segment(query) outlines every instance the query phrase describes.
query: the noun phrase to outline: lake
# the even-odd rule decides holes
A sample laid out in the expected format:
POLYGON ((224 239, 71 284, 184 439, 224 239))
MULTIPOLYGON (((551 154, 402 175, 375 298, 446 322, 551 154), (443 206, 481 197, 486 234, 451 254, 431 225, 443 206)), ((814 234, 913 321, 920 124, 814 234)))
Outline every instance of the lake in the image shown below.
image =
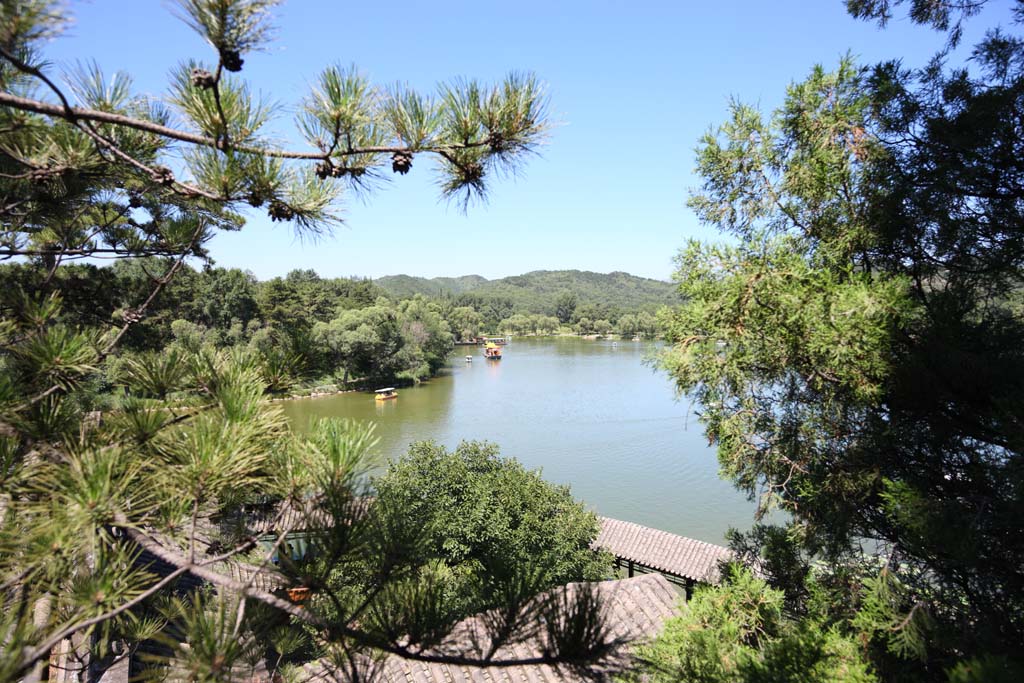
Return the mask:
POLYGON ((283 402, 284 410, 299 430, 314 416, 334 416, 376 421, 383 456, 399 457, 413 441, 433 440, 453 448, 461 440, 485 440, 500 444, 502 455, 515 457, 529 468, 539 468, 548 481, 570 485, 574 496, 602 515, 626 520, 719 544, 728 527, 750 528, 755 505, 717 476, 718 466, 714 450, 708 446, 690 402, 677 399, 670 379, 643 362, 655 349, 652 343, 559 337, 514 339, 505 349, 502 361, 486 361, 478 347, 457 347, 445 372, 421 386, 401 389, 396 400, 378 402, 368 393, 353 393, 283 402))

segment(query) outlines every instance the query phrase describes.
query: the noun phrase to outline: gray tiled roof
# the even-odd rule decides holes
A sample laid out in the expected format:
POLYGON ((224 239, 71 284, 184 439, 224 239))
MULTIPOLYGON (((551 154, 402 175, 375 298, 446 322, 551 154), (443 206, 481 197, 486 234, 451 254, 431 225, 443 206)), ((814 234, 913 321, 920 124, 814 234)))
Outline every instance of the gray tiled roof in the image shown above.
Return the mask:
MULTIPOLYGON (((680 595, 665 578, 657 573, 632 578, 592 584, 605 608, 611 638, 622 638, 631 646, 656 635, 667 619, 677 613, 680 595)), ((480 667, 460 665, 429 663, 405 659, 392 655, 381 661, 377 680, 389 683, 548 683, 564 681, 581 681, 586 680, 570 670, 556 669, 548 665, 533 664, 497 667, 480 667)), ((444 647, 444 653, 471 649, 474 642, 487 642, 480 615, 459 623, 452 632, 451 641, 444 647)), ((494 659, 526 659, 540 657, 543 650, 540 638, 500 648, 494 659)), ((573 591, 581 584, 569 584, 554 591, 573 591)), ((317 678, 330 680, 329 676, 321 669, 317 678)))
MULTIPOLYGON (((593 545, 607 550, 617 557, 660 572, 701 582, 717 583, 719 579, 718 563, 732 556, 727 548, 626 521, 599 517, 600 531, 593 545)), ((311 521, 316 526, 329 526, 335 522, 319 510, 299 510, 289 506, 270 514, 251 520, 252 529, 259 534, 285 529, 301 530, 309 527, 311 521)), ((372 496, 354 502, 352 506, 353 517, 360 517, 373 502, 372 496)))
POLYGON ((593 545, 607 550, 620 559, 630 560, 640 565, 665 573, 707 583, 717 583, 719 579, 718 563, 731 557, 727 548, 629 522, 600 517, 601 529, 593 545))

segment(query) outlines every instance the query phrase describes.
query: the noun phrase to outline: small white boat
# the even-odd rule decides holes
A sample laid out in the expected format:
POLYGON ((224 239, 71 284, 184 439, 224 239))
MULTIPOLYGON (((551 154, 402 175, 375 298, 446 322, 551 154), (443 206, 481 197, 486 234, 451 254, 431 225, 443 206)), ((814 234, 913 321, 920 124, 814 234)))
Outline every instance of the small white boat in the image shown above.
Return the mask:
POLYGON ((467 355, 466 357, 465 355, 465 361, 468 362, 472 362, 473 358, 471 355, 467 355))

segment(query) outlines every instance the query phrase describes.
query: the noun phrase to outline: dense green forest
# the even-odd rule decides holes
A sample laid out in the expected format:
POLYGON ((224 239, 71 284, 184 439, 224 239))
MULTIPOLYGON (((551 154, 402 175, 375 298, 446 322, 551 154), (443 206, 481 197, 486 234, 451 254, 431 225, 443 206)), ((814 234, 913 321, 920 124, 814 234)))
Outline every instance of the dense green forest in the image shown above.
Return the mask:
POLYGON ((651 339, 659 333, 655 316, 658 310, 679 303, 680 298, 673 284, 619 272, 605 274, 575 270, 537 271, 491 281, 474 275, 457 278, 418 278, 402 275, 375 279, 373 283, 399 298, 420 295, 436 298, 444 307, 470 308, 480 315, 479 322, 468 327, 457 324, 462 318, 452 321, 457 338, 471 337, 473 328, 488 332, 519 334, 547 334, 562 331, 587 335, 615 333, 631 337, 637 335, 651 339))
POLYGON ((400 275, 377 278, 373 282, 392 295, 405 298, 418 293, 429 297, 451 298, 463 305, 473 305, 478 311, 507 302, 516 313, 557 315, 559 297, 568 292, 576 294, 578 306, 594 310, 593 314, 582 316, 597 319, 604 318, 615 321, 621 313, 645 311, 652 313, 662 306, 678 304, 680 300, 677 290, 671 283, 615 272, 606 274, 575 270, 535 271, 521 275, 490 280, 474 275, 452 278, 441 277, 429 279, 400 275))
POLYGON ((396 297, 409 297, 419 294, 430 297, 438 297, 458 295, 471 290, 489 281, 479 275, 469 275, 458 277, 445 277, 427 278, 405 275, 394 275, 373 279, 376 284, 396 297))

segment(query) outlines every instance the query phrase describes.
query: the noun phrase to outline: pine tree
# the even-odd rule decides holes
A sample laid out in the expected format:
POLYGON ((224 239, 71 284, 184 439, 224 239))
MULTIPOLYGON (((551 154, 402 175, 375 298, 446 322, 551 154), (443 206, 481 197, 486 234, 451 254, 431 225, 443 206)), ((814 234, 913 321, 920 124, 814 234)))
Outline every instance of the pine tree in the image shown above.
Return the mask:
MULTIPOLYGON (((806 80, 790 85, 784 105, 767 118, 754 108, 734 102, 730 120, 701 141, 697 163, 705 184, 690 200, 699 217, 735 238, 728 244, 689 243, 679 255, 677 277, 686 303, 665 318, 673 344, 662 360, 682 390, 695 392, 724 473, 768 510, 778 505, 792 516, 785 534, 758 532, 771 551, 756 561, 795 597, 816 559, 849 569, 847 586, 831 597, 837 618, 861 633, 888 677, 945 678, 944 669, 967 657, 1017 658, 1024 647, 1024 480, 1021 467, 1024 324, 1019 303, 1024 263, 1021 110, 1024 100, 1024 40, 995 29, 975 48, 969 67, 948 68, 942 56, 916 72, 893 62, 862 69, 847 57, 832 73, 817 67, 806 80)), ((955 44, 960 21, 985 3, 912 1, 912 18, 948 31, 955 44)), ((848 2, 855 15, 885 20, 893 2, 848 2)))
POLYGON ((190 260, 206 258, 204 246, 216 231, 244 229, 242 210, 259 210, 305 234, 325 232, 337 223, 341 192, 366 193, 388 172, 403 176, 421 158, 436 159, 443 195, 465 206, 485 196, 490 176, 516 168, 545 137, 546 97, 533 75, 512 74, 494 88, 471 81, 451 81, 431 97, 402 86, 381 89, 353 69, 326 68, 297 107, 296 124, 307 150, 275 148, 265 133, 272 109, 239 77, 248 54, 265 46, 272 34, 272 0, 180 0, 177 12, 214 50, 213 62, 189 60, 176 69, 165 102, 133 94, 130 77, 85 67, 57 78, 44 67, 41 43, 59 35, 67 19, 60 5, 46 0, 14 0, 0 4, 0 259, 20 258, 26 269, 17 292, 5 292, 0 332, 0 680, 36 675, 56 647, 88 680, 123 654, 145 652, 151 673, 200 680, 227 680, 266 665, 285 675, 287 656, 303 650, 334 666, 339 677, 359 678, 385 653, 429 661, 485 662, 499 666, 498 647, 540 633, 535 618, 547 617, 542 662, 588 669, 613 649, 599 606, 581 589, 576 602, 535 602, 537 572, 521 566, 486 588, 507 608, 482 642, 452 644, 446 638, 455 620, 420 539, 385 524, 365 498, 375 441, 368 427, 324 420, 303 436, 289 432, 281 413, 266 402, 267 368, 245 352, 202 349, 139 356, 112 375, 103 372, 121 342, 190 260), (150 289, 100 327, 65 306, 61 266, 92 255, 134 260, 150 279, 150 289), (360 567, 360 594, 337 589, 336 575, 347 567, 360 567), (312 550, 304 560, 286 552, 297 531, 312 550))

